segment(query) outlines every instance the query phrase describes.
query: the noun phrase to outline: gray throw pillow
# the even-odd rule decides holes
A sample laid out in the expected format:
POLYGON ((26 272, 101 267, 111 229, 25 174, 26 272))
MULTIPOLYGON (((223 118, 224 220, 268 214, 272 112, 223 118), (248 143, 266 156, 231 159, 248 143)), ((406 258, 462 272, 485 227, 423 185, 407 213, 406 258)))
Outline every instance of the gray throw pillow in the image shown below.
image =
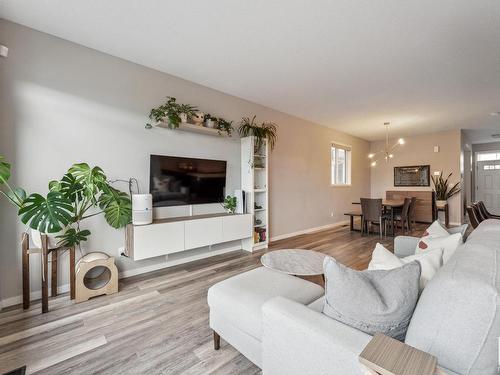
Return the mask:
POLYGON ((325 301, 323 313, 332 318, 371 335, 381 333, 399 340, 403 341, 418 299, 419 291, 419 281, 421 270, 420 264, 416 261, 411 262, 401 267, 389 270, 373 270, 357 271, 344 266, 331 257, 326 257, 324 261, 325 289, 325 301))

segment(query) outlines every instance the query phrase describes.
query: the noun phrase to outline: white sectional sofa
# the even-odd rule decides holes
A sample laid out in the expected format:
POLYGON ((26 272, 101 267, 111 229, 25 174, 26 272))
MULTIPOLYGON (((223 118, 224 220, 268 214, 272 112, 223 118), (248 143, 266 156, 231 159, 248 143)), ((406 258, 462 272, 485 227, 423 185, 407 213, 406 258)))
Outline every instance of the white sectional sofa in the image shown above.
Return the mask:
MULTIPOLYGON (((210 307, 210 324, 214 331, 262 369, 265 375, 344 374, 348 375, 361 374, 358 359, 359 354, 370 340, 371 336, 332 319, 321 313, 323 303, 322 288, 307 281, 263 268, 259 268, 226 280, 213 286, 209 291, 208 300, 210 307)), ((500 334, 500 322, 498 290, 500 283, 498 271, 500 266, 500 220, 487 220, 480 225, 427 285, 420 297, 409 327, 405 342, 436 356, 442 371, 448 374, 473 375, 497 375, 498 341, 500 334)), ((400 256, 406 256, 414 250, 417 239, 409 237, 400 237, 395 239, 395 253, 400 256)))

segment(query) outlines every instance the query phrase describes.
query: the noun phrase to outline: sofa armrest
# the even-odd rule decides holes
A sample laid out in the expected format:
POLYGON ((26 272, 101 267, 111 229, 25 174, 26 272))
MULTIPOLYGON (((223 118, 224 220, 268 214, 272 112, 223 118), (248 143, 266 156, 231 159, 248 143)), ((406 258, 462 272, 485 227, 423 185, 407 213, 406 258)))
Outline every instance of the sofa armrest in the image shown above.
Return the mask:
POLYGON ((461 233, 462 236, 465 241, 466 232, 468 228, 468 224, 463 224, 463 225, 455 227, 449 228, 447 230, 449 234, 452 234, 461 233))
POLYGON ((276 297, 264 304, 263 309, 262 347, 263 353, 263 374, 268 375, 279 375, 283 374, 292 375, 313 374, 317 375, 346 374, 358 375, 362 374, 359 363, 358 356, 370 340, 372 336, 337 321, 302 304, 280 297, 276 297))
POLYGON ((415 254, 415 249, 420 239, 420 238, 416 237, 404 236, 397 236, 394 240, 394 254, 400 258, 409 256, 415 254))

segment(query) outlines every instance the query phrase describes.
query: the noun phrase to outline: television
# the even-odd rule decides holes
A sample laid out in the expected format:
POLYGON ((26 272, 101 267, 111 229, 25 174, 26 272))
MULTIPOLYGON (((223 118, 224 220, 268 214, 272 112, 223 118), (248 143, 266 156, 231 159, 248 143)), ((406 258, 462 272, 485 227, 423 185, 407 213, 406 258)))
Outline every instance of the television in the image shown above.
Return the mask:
POLYGON ((200 204, 223 202, 225 193, 226 173, 226 161, 157 155, 150 155, 150 192, 153 198, 153 206, 157 207, 200 204))

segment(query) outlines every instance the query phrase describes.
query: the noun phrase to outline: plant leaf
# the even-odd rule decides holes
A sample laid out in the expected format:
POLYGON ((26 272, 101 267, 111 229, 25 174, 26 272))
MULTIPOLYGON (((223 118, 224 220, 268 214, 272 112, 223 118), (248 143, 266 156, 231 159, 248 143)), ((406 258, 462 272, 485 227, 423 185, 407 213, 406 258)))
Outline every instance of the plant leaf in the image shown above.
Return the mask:
POLYGON ((5 195, 10 202, 15 205, 19 207, 21 207, 23 204, 25 200, 27 195, 25 190, 21 188, 17 187, 16 187, 12 189, 14 190, 10 190, 5 193, 5 195))
POLYGON ((11 172, 11 165, 5 161, 5 159, 3 155, 0 155, 0 185, 4 183, 10 178, 11 172))
POLYGON ((77 230, 73 228, 68 228, 65 233, 55 237, 60 239, 57 244, 59 246, 70 247, 78 245, 83 241, 87 241, 87 237, 92 233, 88 230, 77 230))
POLYGON ((87 163, 79 163, 73 165, 68 171, 69 174, 71 174, 75 182, 81 185, 83 190, 83 194, 95 204, 96 204, 96 200, 95 196, 99 191, 101 185, 106 183, 106 177, 103 171, 100 167, 96 166, 91 169, 87 163))
POLYGON ((124 227, 131 222, 132 208, 130 197, 125 193, 118 190, 106 184, 102 186, 102 193, 99 199, 99 206, 104 212, 105 218, 109 225, 116 229, 124 227))
POLYGON ((19 210, 18 215, 21 216, 21 221, 26 224, 42 233, 55 233, 60 231, 72 221, 73 207, 70 201, 57 191, 50 191, 46 198, 36 193, 32 194, 25 199, 22 206, 19 210))

